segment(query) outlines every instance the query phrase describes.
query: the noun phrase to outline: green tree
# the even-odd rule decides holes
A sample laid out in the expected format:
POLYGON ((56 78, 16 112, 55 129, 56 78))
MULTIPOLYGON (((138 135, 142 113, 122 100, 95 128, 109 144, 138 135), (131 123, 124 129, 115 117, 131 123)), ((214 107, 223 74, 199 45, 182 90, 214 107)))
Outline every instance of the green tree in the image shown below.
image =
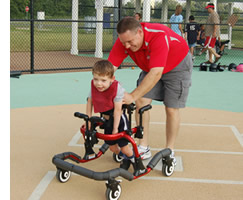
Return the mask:
MULTIPOLYGON (((161 14, 162 2, 156 2, 155 5, 155 9, 153 14, 152 15, 153 19, 154 18, 160 19, 161 18, 161 14)), ((179 3, 175 0, 170 0, 168 3, 168 15, 169 19, 170 17, 175 11, 176 5, 179 3)))
POLYGON ((135 11, 135 5, 134 0, 130 0, 132 1, 126 3, 126 4, 123 5, 122 14, 124 16, 133 16, 135 11))
POLYGON ((29 6, 29 0, 11 0, 10 3, 10 17, 11 19, 16 18, 14 19, 20 18, 24 18, 26 16, 25 7, 28 6, 29 6))
POLYGON ((79 0, 79 13, 80 13, 79 17, 82 18, 86 16, 96 16, 95 4, 95 0, 79 0))

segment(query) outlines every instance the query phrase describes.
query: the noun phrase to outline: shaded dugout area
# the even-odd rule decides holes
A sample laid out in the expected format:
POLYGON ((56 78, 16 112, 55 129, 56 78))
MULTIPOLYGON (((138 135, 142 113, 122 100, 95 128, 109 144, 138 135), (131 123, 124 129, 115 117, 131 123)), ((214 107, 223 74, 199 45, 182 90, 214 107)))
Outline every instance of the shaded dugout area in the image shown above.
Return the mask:
MULTIPOLYGON (((242 99, 243 95, 242 84, 243 73, 225 71, 221 72, 200 72, 198 68, 195 68, 192 75, 193 80, 188 101, 187 108, 181 110, 181 124, 180 133, 177 140, 175 152, 178 159, 178 166, 171 177, 164 177, 160 169, 156 169, 144 177, 130 182, 123 179, 121 184, 122 192, 120 199, 133 199, 138 198, 142 200, 151 199, 200 199, 235 199, 240 200, 243 195, 243 122, 243 103, 242 99)), ((83 140, 79 132, 79 128, 84 122, 74 117, 73 112, 85 112, 85 101, 88 94, 90 82, 92 76, 91 72, 77 72, 70 73, 22 75, 18 78, 10 78, 11 118, 10 152, 11 170, 10 182, 11 186, 11 200, 26 199, 32 200, 39 199, 57 199, 61 200, 70 199, 105 199, 105 183, 101 181, 95 181, 73 174, 69 181, 63 185, 55 179, 56 168, 51 161, 54 155, 67 151, 71 151, 80 155, 84 156, 83 140)), ((165 119, 164 106, 159 103, 153 102, 151 113, 150 132, 150 144, 153 155, 165 146, 165 119)), ((115 75, 127 91, 131 91, 135 88, 136 80, 140 71, 139 69, 133 70, 129 68, 116 71, 115 75)), ((112 155, 109 151, 99 159, 87 163, 82 166, 95 171, 104 171, 118 167, 118 163, 113 162, 112 155)), ((98 142, 103 145, 103 140, 98 142)))

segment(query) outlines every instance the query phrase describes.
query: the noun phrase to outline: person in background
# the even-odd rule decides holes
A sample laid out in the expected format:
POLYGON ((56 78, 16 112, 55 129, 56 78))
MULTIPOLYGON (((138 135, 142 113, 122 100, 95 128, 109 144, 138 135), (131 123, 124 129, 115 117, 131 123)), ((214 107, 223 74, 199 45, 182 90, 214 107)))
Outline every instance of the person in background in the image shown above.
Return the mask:
POLYGON ((197 44, 202 45, 200 46, 204 47, 205 39, 206 39, 205 34, 205 25, 204 24, 200 24, 200 31, 199 38, 197 40, 197 44))
POLYGON ((189 18, 189 22, 186 26, 185 33, 185 40, 189 41, 188 42, 188 46, 189 44, 190 51, 192 55, 193 60, 195 59, 194 54, 194 48, 196 45, 198 38, 199 40, 200 33, 200 29, 199 24, 194 21, 195 19, 193 15, 192 14, 189 18))
POLYGON ((179 24, 183 22, 183 16, 181 15, 182 11, 182 6, 180 4, 176 6, 176 8, 175 12, 171 17, 169 22, 173 23, 174 24, 169 24, 169 28, 170 28, 179 35, 182 36, 183 36, 183 33, 182 24, 179 24))
POLYGON ((204 8, 208 10, 209 15, 207 21, 206 27, 205 28, 205 32, 206 40, 204 46, 205 49, 208 50, 209 54, 209 60, 204 63, 210 64, 213 63, 213 55, 215 56, 215 60, 214 63, 215 63, 222 57, 218 54, 217 54, 214 48, 215 46, 216 40, 219 36, 219 26, 218 24, 220 23, 218 14, 215 12, 214 7, 215 7, 213 3, 210 3, 204 8))
POLYGON ((225 45, 229 43, 231 41, 229 40, 221 41, 221 39, 219 36, 217 41, 216 39, 216 41, 215 46, 218 47, 219 51, 217 53, 221 56, 222 56, 225 48, 225 45))
POLYGON ((135 13, 134 17, 137 21, 141 21, 142 18, 140 13, 135 13))

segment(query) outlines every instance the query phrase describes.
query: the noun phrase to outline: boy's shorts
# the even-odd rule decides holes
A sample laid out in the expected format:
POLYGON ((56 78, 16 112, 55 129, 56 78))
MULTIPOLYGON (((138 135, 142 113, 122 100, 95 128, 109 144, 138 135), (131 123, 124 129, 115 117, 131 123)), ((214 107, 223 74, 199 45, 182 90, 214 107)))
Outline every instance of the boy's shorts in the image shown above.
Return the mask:
POLYGON ((204 47, 207 48, 207 47, 210 48, 214 48, 215 46, 216 41, 216 37, 213 38, 212 36, 208 36, 207 35, 206 40, 204 44, 204 47))
MULTIPOLYGON (((110 119, 105 121, 104 126, 104 133, 110 135, 108 134, 112 134, 114 118, 113 116, 110 116, 110 119)), ((121 132, 128 129, 128 123, 129 125, 127 117, 125 114, 122 114, 118 129, 118 132, 121 132)), ((113 145, 118 144, 120 148, 121 147, 125 146, 129 143, 128 142, 126 139, 122 138, 118 140, 108 141, 104 141, 109 145, 113 145)))
POLYGON ((196 42, 192 44, 188 44, 189 48, 194 47, 196 46, 196 42))
MULTIPOLYGON (((161 78, 158 82, 148 93, 143 96, 146 98, 148 98, 153 100, 162 101, 166 107, 175 108, 184 108, 185 106, 189 91, 189 87, 191 86, 191 75, 193 66, 191 54, 189 51, 187 55, 178 66, 169 72, 165 74, 163 74, 161 78)), ((147 72, 142 71, 140 74, 139 78, 137 81, 137 86, 139 85, 145 76, 146 76, 147 72)))

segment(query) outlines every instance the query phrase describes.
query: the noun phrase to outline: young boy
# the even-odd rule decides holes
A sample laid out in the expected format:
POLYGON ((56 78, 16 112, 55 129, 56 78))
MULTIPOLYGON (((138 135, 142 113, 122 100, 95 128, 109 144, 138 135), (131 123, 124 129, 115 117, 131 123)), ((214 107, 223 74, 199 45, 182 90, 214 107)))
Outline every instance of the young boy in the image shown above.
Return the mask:
POLYGON ((197 41, 197 44, 202 45, 200 46, 204 47, 205 39, 206 41, 205 32, 205 25, 203 24, 198 25, 200 26, 200 33, 199 37, 197 41))
POLYGON ((196 46, 197 40, 198 38, 199 40, 200 33, 200 29, 199 24, 194 21, 195 19, 193 15, 192 14, 189 18, 189 22, 191 22, 186 25, 185 35, 185 39, 187 39, 191 54, 192 54, 194 60, 194 47, 196 46))
MULTIPOLYGON (((91 91, 89 96, 87 100, 86 110, 86 114, 90 117, 92 116, 92 110, 94 107, 94 112, 102 114, 106 121, 104 124, 104 134, 115 134, 122 131, 126 130, 128 125, 128 121, 125 113, 122 113, 122 100, 124 95, 125 89, 121 87, 120 83, 115 80, 114 71, 114 67, 108 60, 102 60, 95 63, 92 70, 93 78, 91 82, 91 91)), ((120 168, 128 169, 131 163, 134 163, 134 155, 132 149, 128 145, 128 141, 124 138, 114 141, 105 141, 109 146, 110 150, 121 157, 124 158, 121 164, 120 168)))

